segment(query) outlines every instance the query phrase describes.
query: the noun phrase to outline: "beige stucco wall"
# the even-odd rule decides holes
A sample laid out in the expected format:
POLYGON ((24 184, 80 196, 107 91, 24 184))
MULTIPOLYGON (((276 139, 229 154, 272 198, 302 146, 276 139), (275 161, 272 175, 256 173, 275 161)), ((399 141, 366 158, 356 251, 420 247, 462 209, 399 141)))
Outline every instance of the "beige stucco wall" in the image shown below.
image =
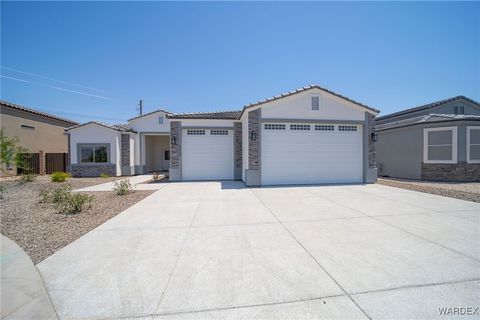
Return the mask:
POLYGON ((32 153, 36 153, 40 151, 47 153, 59 153, 68 152, 68 137, 64 132, 64 128, 72 125, 58 121, 7 107, 0 106, 0 125, 7 137, 18 137, 20 145, 32 153), (34 127, 36 129, 28 129, 20 127, 22 124, 34 127))

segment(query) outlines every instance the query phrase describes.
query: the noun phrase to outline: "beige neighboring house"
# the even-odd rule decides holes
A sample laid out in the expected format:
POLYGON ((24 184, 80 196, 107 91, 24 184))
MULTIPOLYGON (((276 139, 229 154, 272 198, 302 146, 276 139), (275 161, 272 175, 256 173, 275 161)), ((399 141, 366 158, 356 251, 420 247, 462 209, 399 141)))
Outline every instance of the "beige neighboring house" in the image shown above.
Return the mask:
MULTIPOLYGON (((33 172, 39 174, 50 173, 54 171, 65 171, 68 163, 68 136, 63 129, 79 124, 77 122, 15 104, 0 100, 0 124, 6 136, 11 138, 16 137, 19 141, 19 145, 28 150, 27 152, 31 154, 31 163, 33 172)), ((21 171, 13 166, 7 169, 13 174, 17 174, 21 171)))

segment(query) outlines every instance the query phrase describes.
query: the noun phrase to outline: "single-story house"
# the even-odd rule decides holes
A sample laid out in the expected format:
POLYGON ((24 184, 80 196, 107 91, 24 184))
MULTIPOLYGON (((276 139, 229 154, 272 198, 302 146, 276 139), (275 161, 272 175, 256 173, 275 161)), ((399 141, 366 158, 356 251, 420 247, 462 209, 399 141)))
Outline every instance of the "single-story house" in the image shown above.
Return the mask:
POLYGON ((377 160, 379 175, 400 178, 446 181, 480 181, 480 103, 463 96, 458 96, 452 98, 405 110, 381 117, 376 119, 377 145, 377 160))
POLYGON ((25 171, 36 174, 40 174, 51 173, 55 171, 65 171, 68 163, 68 135, 64 133, 66 128, 79 124, 77 122, 54 115, 20 105, 5 101, 0 101, 0 123, 4 135, 9 138, 16 138, 18 141, 18 145, 25 149, 26 159, 29 163, 29 169, 21 168, 16 168, 13 163, 7 164, 1 163, 2 169, 6 170, 9 175, 21 174, 25 171))
POLYGON ((141 174, 154 171, 169 170, 170 181, 213 180, 242 180, 249 186, 290 184, 341 183, 364 183, 376 181, 374 130, 375 117, 379 111, 316 85, 312 85, 244 106, 242 110, 234 111, 174 114, 164 110, 159 110, 130 119, 126 125, 108 125, 97 122, 89 122, 66 129, 70 137, 71 171, 74 176, 97 176, 103 172, 114 176, 141 174))

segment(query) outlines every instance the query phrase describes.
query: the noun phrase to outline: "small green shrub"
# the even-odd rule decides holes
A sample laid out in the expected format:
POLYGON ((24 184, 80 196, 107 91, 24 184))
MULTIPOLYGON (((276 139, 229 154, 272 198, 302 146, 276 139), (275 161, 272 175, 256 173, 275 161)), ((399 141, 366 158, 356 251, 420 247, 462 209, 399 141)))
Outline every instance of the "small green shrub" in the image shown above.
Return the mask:
POLYGON ((4 197, 7 192, 7 186, 4 184, 0 183, 0 199, 4 199, 4 197))
POLYGON ((118 181, 114 182, 113 191, 118 195, 126 195, 134 191, 134 187, 132 185, 129 180, 120 180, 122 181, 118 181))
POLYGON ((27 173, 23 174, 22 174, 19 180, 21 184, 22 183, 28 183, 33 182, 36 178, 37 177, 33 174, 27 173))
POLYGON ((71 177, 69 173, 63 172, 53 172, 51 176, 51 181, 54 182, 65 182, 67 178, 69 178, 71 177))
POLYGON ((74 193, 70 192, 68 196, 60 202, 54 203, 55 209, 61 213, 68 214, 74 214, 82 212, 82 211, 90 209, 93 203, 95 197, 92 195, 83 194, 79 193, 74 193))
POLYGON ((101 173, 100 176, 102 178, 108 178, 111 176, 106 173, 101 173))
POLYGON ((58 203, 64 201, 70 197, 71 193, 71 187, 68 185, 63 185, 63 186, 56 188, 51 188, 40 191, 40 202, 43 203, 58 203))

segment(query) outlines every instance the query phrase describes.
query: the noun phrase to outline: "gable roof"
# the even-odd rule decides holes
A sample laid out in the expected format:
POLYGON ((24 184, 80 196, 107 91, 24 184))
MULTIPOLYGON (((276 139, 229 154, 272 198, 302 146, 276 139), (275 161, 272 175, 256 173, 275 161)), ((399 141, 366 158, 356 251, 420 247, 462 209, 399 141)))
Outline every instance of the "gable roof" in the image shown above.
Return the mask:
POLYGON ((60 121, 68 123, 72 125, 76 125, 79 123, 78 122, 64 118, 60 117, 44 112, 43 112, 29 108, 16 104, 12 103, 2 100, 0 100, 0 104, 1 106, 5 106, 14 109, 19 110, 51 119, 60 121))
POLYGON ((295 90, 277 95, 269 98, 245 105, 240 116, 241 117, 246 109, 258 106, 267 103, 284 98, 304 92, 310 90, 314 89, 318 89, 350 102, 356 105, 369 110, 375 113, 380 113, 380 111, 376 109, 363 104, 347 97, 327 89, 315 84, 312 84, 295 90))
POLYGON ((98 125, 109 129, 121 132, 131 132, 135 133, 137 132, 129 128, 127 124, 122 124, 110 125, 97 121, 90 121, 85 123, 76 125, 70 127, 65 129, 65 131, 70 131, 70 130, 79 128, 87 125, 92 124, 98 125))
POLYGON ((236 111, 226 111, 206 112, 184 113, 171 114, 167 116, 168 118, 177 119, 215 119, 234 120, 239 119, 241 112, 240 110, 236 111))
POLYGON ((384 123, 385 124, 378 124, 375 126, 375 130, 378 131, 408 126, 428 123, 443 122, 458 121, 465 120, 470 121, 475 120, 480 121, 480 116, 474 115, 467 115, 445 114, 427 114, 429 115, 424 115, 406 119, 384 123))
POLYGON ((460 95, 461 96, 457 96, 446 99, 441 100, 431 103, 411 108, 400 111, 383 116, 376 119, 377 121, 397 116, 411 113, 419 111, 427 110, 447 103, 459 100, 465 100, 480 107, 480 104, 474 100, 464 96, 460 95))
POLYGON ((168 115, 172 113, 169 112, 161 109, 157 109, 157 110, 144 114, 128 119, 127 121, 136 120, 136 119, 151 115, 158 112, 162 112, 168 115))

